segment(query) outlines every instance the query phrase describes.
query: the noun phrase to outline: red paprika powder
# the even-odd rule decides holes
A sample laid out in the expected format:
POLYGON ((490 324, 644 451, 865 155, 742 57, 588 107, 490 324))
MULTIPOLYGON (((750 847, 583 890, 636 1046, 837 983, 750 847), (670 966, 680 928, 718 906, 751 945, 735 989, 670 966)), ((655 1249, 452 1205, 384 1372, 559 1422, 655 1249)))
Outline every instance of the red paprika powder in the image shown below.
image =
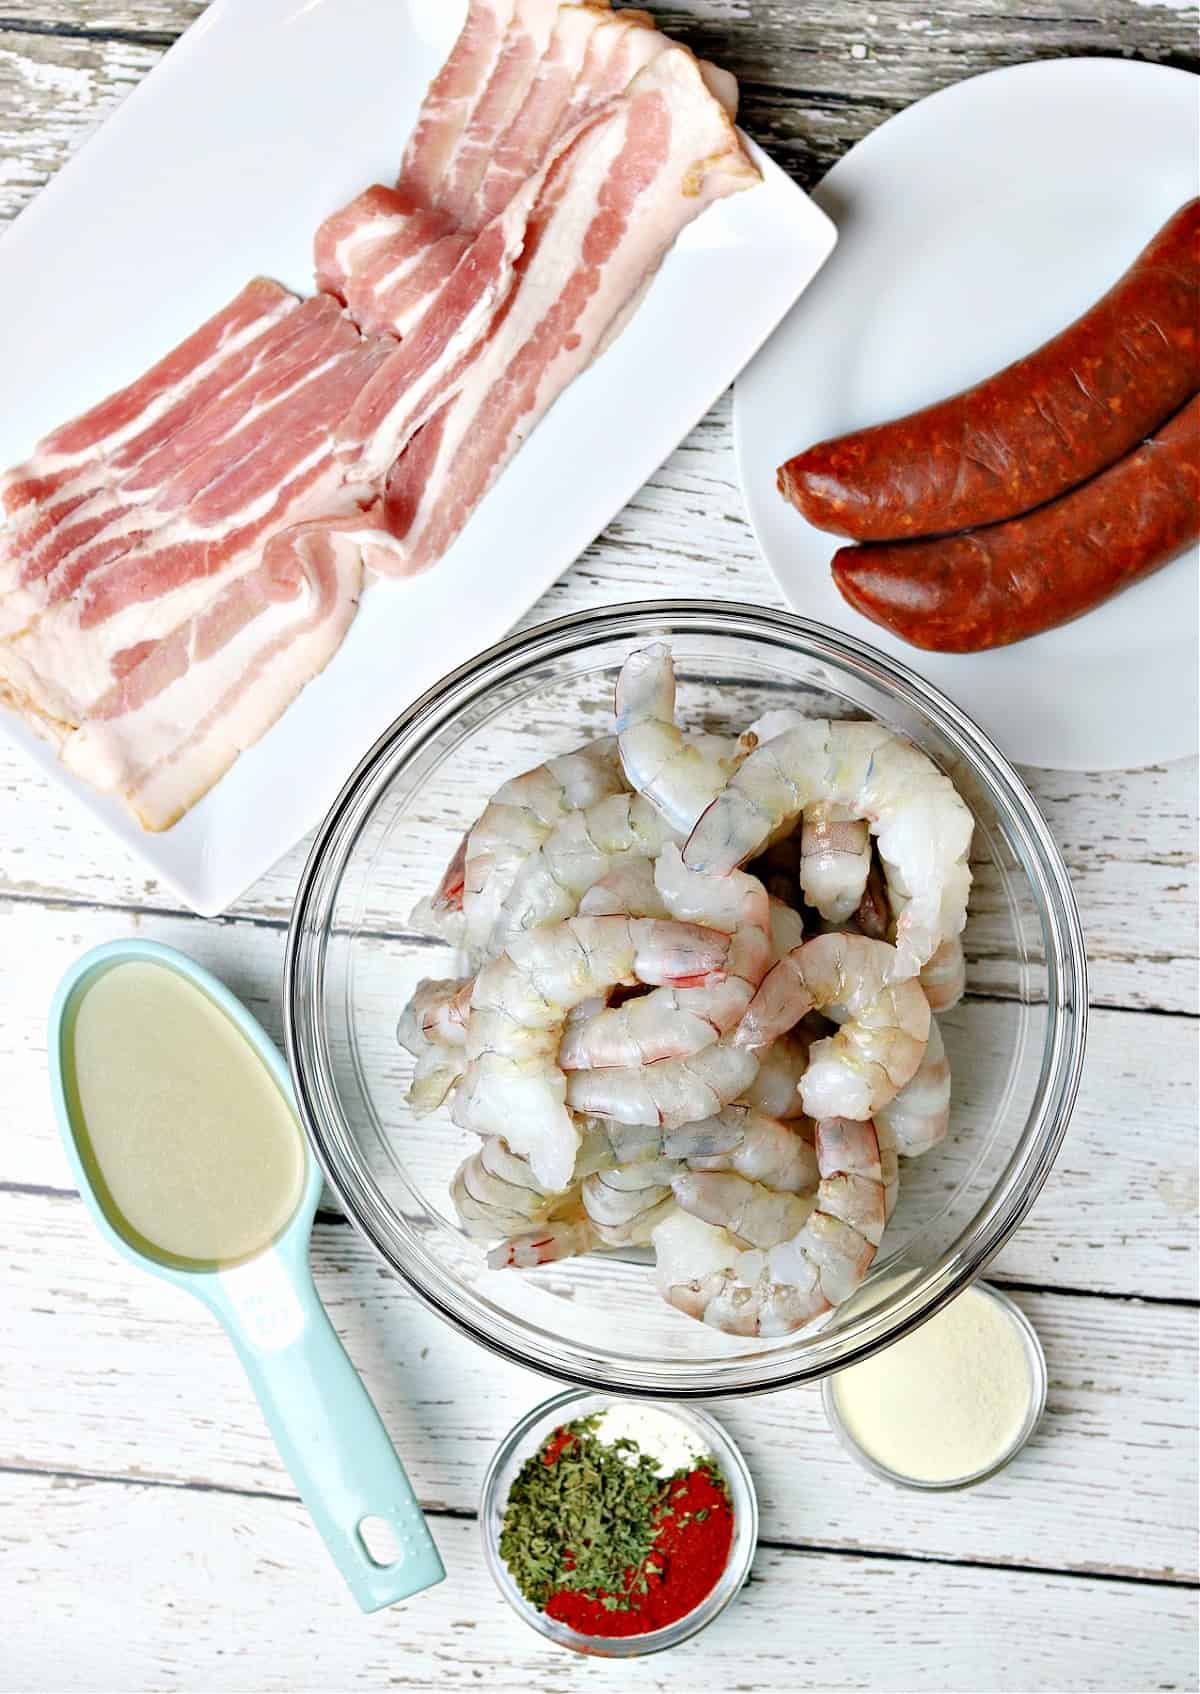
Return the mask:
POLYGON ((638 1635, 662 1628, 690 1614, 716 1585, 728 1562, 733 1536, 733 1517, 726 1489, 710 1468, 702 1466, 671 1481, 651 1551, 641 1566, 646 1591, 636 1591, 634 1569, 627 1572, 628 1609, 606 1609, 604 1591, 592 1595, 568 1589, 557 1590, 543 1608, 549 1616, 584 1634, 609 1637, 638 1635))
POLYGON ((727 1486, 713 1459, 705 1458, 667 1477, 630 1437, 604 1443, 597 1438, 597 1417, 560 1426, 547 1438, 514 1480, 505 1509, 500 1550, 522 1594, 547 1615, 582 1634, 604 1637, 644 1635, 688 1616, 715 1587, 728 1563, 733 1541, 733 1513, 727 1486))

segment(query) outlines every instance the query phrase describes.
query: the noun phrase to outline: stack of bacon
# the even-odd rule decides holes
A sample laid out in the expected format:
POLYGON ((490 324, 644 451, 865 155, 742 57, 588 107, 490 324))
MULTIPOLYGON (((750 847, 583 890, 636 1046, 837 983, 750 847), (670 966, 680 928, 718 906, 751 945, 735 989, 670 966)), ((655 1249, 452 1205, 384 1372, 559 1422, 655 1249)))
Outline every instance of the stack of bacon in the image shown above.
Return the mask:
POLYGON ((0 478, 0 697, 57 744, 64 762, 85 780, 122 798, 146 829, 167 829, 260 737, 337 649, 354 615, 366 572, 405 576, 440 559, 505 464, 567 384, 621 331, 677 233, 711 202, 759 180, 731 125, 737 86, 657 31, 645 12, 609 10, 606 0, 471 0, 462 34, 424 99, 395 187, 373 186, 327 220, 315 237, 318 295, 305 301, 260 278, 133 384, 42 440, 29 460, 0 478))

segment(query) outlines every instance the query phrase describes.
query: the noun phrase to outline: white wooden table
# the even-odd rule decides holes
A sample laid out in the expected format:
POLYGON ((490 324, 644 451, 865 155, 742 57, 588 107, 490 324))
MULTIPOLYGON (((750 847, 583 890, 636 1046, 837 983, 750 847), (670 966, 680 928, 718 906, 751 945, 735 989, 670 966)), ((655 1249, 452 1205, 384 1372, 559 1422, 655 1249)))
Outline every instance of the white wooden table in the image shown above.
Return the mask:
MULTIPOLYGON (((92 1232, 53 1133, 45 1080, 44 1012, 58 974, 87 945, 134 932, 182 946, 222 975, 276 1033, 284 930, 305 847, 301 844, 224 917, 207 923, 180 911, 61 796, 0 743, 0 1229, 0 1690, 338 1690, 391 1685, 512 1689, 765 1689, 1140 1690, 1196 1688, 1196 765, 1113 774, 1025 773, 1071 865, 1089 938, 1094 1008, 1088 1068, 1071 1134, 1037 1208, 993 1268, 1038 1325, 1050 1363, 1049 1415, 1033 1444, 1003 1476, 966 1494, 925 1498, 884 1489, 842 1456, 810 1390, 722 1408, 758 1478, 764 1521, 752 1582, 734 1609, 695 1644, 669 1657, 616 1668, 550 1651, 509 1614, 484 1573, 473 1516, 480 1479, 496 1438, 550 1386, 475 1351, 421 1308, 333 1214, 318 1222, 313 1253, 321 1292, 413 1475, 451 1572, 447 1583, 401 1608, 363 1620, 342 1592, 271 1445, 230 1349, 194 1304, 115 1259, 92 1232)), ((1194 65, 1196 14, 1139 0, 1027 0, 1015 18, 1001 1, 698 0, 665 11, 667 23, 743 77, 745 124, 808 184, 855 138, 916 96, 981 68, 1064 52, 1127 52, 1194 65)), ((12 0, 0 22, 0 217, 14 216, 72 148, 203 8, 196 0, 12 0)), ((620 600, 684 591, 780 603, 742 516, 723 401, 529 618, 620 600)))

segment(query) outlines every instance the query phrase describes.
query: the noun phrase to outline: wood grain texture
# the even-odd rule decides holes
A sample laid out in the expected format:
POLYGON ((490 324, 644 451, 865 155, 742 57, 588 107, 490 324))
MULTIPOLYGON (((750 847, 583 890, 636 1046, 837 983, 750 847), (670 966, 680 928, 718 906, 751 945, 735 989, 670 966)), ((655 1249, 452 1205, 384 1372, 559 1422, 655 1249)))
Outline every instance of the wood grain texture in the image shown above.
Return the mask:
POLYGON ((299 1506, 286 1501, 135 1487, 98 1481, 0 1476, 0 1549, 21 1573, 36 1552, 38 1579, 18 1574, 18 1607, 7 1621, 3 1676, 9 1688, 53 1686, 61 1694, 105 1694, 112 1689, 256 1691, 395 1687, 559 1692, 595 1688, 719 1694, 752 1689, 993 1690, 1137 1690, 1189 1688, 1193 1670, 1191 1596, 1176 1589, 760 1547, 750 1583, 727 1613, 692 1643, 668 1656, 610 1664, 576 1658, 543 1642, 508 1610, 485 1572, 475 1524, 443 1519, 433 1526, 453 1578, 400 1607, 362 1619, 335 1586, 322 1548, 299 1506), (124 1595, 123 1626, 114 1631, 110 1594, 124 1595), (236 1629, 224 1608, 236 1596, 236 1629), (44 1526, 36 1549, 32 1525, 44 1526))
MULTIPOLYGON (((1010 1469, 966 1495, 925 1496, 881 1487, 834 1441, 814 1387, 718 1407, 750 1463, 762 1498, 762 1536, 769 1542, 1087 1572, 1185 1582, 1196 1578, 1196 1324, 1190 1310, 1128 1301, 1021 1292, 1016 1296, 1039 1330, 1047 1354, 1051 1393, 1044 1427, 1010 1469)), ((140 1273, 102 1245, 76 1197, 0 1194, 0 1223, 12 1262, 0 1324, 8 1414, 0 1431, 0 1468, 56 1470, 294 1495, 231 1348, 215 1324, 189 1297, 140 1273), (54 1323, 42 1316, 50 1288, 54 1323)), ((499 1434, 550 1390, 527 1371, 481 1355, 473 1343, 444 1329, 346 1226, 318 1225, 313 1260, 321 1294, 428 1507, 462 1513, 474 1510, 486 1464, 499 1434)))

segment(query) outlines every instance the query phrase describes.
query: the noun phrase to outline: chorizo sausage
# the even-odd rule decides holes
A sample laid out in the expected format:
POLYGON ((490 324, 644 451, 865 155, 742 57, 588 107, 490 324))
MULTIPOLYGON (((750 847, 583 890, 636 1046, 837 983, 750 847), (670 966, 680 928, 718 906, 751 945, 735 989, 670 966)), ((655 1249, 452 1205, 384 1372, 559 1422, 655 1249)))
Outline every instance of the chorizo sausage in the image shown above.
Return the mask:
POLYGON ((840 592, 852 606, 914 646, 944 652, 974 652, 1015 642, 1078 617, 1174 558, 1200 535, 1200 399, 1198 395, 1154 437, 1088 483, 1021 518, 942 539, 841 548, 834 557, 831 570, 840 592))
POLYGON ((1036 351, 971 389, 904 418, 818 444, 785 463, 778 471, 779 490, 816 527, 858 540, 898 540, 953 531, 1008 518, 1046 502, 1113 463, 1154 430, 1200 389, 1200 198, 1180 208, 1104 297, 1077 321, 1036 351))

